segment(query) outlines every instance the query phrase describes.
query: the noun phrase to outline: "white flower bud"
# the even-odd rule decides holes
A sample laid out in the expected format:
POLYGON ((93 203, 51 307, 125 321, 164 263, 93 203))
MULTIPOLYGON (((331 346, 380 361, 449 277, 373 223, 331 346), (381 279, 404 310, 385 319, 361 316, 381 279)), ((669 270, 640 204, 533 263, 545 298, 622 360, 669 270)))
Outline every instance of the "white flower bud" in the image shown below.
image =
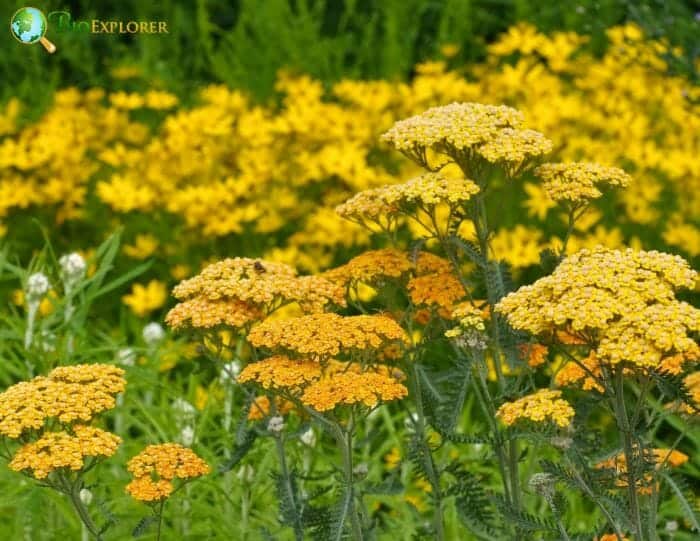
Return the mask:
POLYGON ((131 348, 128 347, 118 350, 117 355, 117 363, 121 364, 125 366, 134 366, 137 356, 135 351, 131 348))
POLYGON ((165 336, 165 332, 163 328, 159 323, 155 322, 151 322, 144 327, 142 331, 142 336, 144 340, 149 346, 153 346, 162 340, 165 336))
POLYGON ((361 479, 367 476, 368 472, 368 465, 365 463, 360 463, 353 468, 353 475, 359 479, 361 479))
POLYGON ((88 489, 84 488, 82 489, 81 489, 79 493, 79 497, 81 501, 85 506, 89 506, 93 499, 93 495, 91 491, 88 489))
POLYGON ((273 416, 269 421, 267 427, 268 431, 278 434, 283 430, 285 425, 283 417, 279 416, 273 416))
POLYGON ((419 417, 417 413, 414 412, 410 414, 410 417, 405 418, 404 421, 405 428, 408 430, 413 430, 415 425, 418 421, 419 417))
POLYGON ((666 531, 670 533, 674 533, 678 531, 679 526, 677 521, 673 520, 674 521, 668 521, 665 526, 666 531))
POLYGON ((186 419, 194 417, 196 412, 196 408, 190 403, 186 400, 180 397, 178 397, 172 402, 171 406, 176 416, 180 419, 186 419))
POLYGON ((542 496, 549 501, 554 497, 555 479, 551 474, 544 472, 541 473, 536 473, 531 476, 528 483, 530 488, 535 492, 542 496))
POLYGON ((220 375, 220 383, 225 384, 231 382, 235 382, 242 369, 240 361, 235 360, 223 365, 220 375))
POLYGON ((190 447, 194 442, 195 434, 194 427, 190 425, 187 425, 182 428, 179 438, 181 443, 186 447, 190 447))
POLYGON ((254 468, 249 464, 244 464, 237 470, 236 476, 240 481, 246 483, 250 483, 254 480, 255 472, 254 468))
POLYGON ((61 268, 61 275, 64 282, 69 286, 76 283, 84 276, 87 266, 85 260, 80 254, 75 252, 61 256, 59 260, 59 264, 61 268))
POLYGON ((310 447, 315 447, 317 439, 313 428, 310 428, 300 435, 301 442, 310 447))
POLYGON ((26 286, 26 294, 28 302, 36 302, 42 298, 49 291, 50 283, 47 277, 43 273, 39 272, 29 276, 26 286))

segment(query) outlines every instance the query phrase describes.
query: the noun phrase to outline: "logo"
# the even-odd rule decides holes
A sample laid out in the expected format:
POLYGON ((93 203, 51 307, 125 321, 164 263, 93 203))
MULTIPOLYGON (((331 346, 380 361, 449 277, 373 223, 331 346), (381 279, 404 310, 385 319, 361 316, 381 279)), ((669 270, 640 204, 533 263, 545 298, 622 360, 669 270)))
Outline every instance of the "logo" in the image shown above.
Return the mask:
POLYGON ((53 11, 48 13, 48 17, 39 9, 32 7, 22 7, 15 12, 10 21, 10 29, 13 36, 22 44, 33 44, 39 42, 49 53, 53 53, 57 50, 55 45, 45 37, 49 20, 57 32, 62 33, 69 32, 91 34, 164 34, 169 33, 167 21, 137 21, 107 20, 95 19, 88 21, 81 21, 73 20, 70 11, 53 11))
POLYGON ((39 42, 45 48, 48 53, 54 53, 57 47, 50 41, 45 36, 48 26, 47 18, 39 9, 32 7, 23 7, 16 11, 12 17, 10 23, 10 29, 12 34, 20 43, 28 45, 39 42))

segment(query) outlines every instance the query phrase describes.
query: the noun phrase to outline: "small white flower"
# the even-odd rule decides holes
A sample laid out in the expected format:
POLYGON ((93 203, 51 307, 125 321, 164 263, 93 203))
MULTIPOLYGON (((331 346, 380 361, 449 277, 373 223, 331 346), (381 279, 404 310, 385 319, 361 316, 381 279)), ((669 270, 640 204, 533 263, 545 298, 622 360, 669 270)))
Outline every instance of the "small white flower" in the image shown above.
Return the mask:
POLYGON ((171 407, 176 415, 177 416, 182 419, 187 418, 194 417, 196 412, 196 408, 190 403, 186 400, 180 397, 178 397, 172 402, 171 407))
POLYGON ((165 332, 163 328, 159 323, 155 322, 151 322, 144 327, 142 331, 142 336, 145 342, 150 346, 154 345, 161 341, 165 336, 165 332))
POLYGON ((235 382, 242 369, 240 361, 235 360, 230 362, 223 365, 220 375, 220 381, 223 385, 230 382, 235 382))
POLYGON ((409 415, 411 416, 404 419, 405 428, 408 430, 413 430, 415 425, 418 421, 419 417, 417 413, 414 412, 409 415))
POLYGON ((194 442, 195 434, 194 427, 190 425, 187 425, 182 428, 179 438, 181 443, 186 447, 190 447, 194 442))
POLYGON ((678 522, 674 520, 675 521, 668 521, 665 526, 666 531, 672 533, 673 533, 677 532, 679 525, 678 527, 678 522))
POLYGON ((118 350, 117 355, 117 363, 121 364, 125 366, 134 366, 137 356, 136 352, 132 348, 126 347, 118 350))
POLYGON ((89 506, 93 499, 93 495, 91 491, 88 489, 84 488, 82 489, 81 489, 79 493, 79 497, 81 501, 84 505, 89 506))
POLYGON ((356 477, 361 478, 365 478, 368 473, 368 465, 365 463, 360 463, 353 468, 353 473, 356 477))
POLYGON ((283 417, 279 416, 273 416, 269 421, 267 427, 268 431, 278 434, 283 430, 285 425, 283 417))
POLYGON ((50 282, 45 274, 39 272, 29 276, 26 286, 26 295, 29 302, 36 302, 42 298, 49 290, 50 286, 50 282))
POLYGON ((64 283, 71 285, 79 281, 84 276, 87 266, 85 260, 80 254, 75 252, 61 256, 59 260, 59 264, 61 268, 61 275, 64 283))
POLYGON ((310 428, 300 435, 301 442, 310 447, 315 447, 317 439, 313 428, 310 428))
POLYGON ((244 464, 237 470, 236 476, 240 481, 246 483, 250 483, 254 480, 255 472, 254 468, 249 464, 244 464))

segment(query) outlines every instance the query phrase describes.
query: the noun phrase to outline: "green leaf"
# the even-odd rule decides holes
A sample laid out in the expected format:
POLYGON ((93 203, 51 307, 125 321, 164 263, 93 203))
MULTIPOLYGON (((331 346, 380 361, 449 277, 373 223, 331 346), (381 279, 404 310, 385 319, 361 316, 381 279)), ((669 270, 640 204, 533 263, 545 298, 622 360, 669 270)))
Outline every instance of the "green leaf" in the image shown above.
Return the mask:
POLYGON ((686 495, 690 493, 685 480, 680 475, 670 474, 666 472, 661 472, 660 475, 669 485, 675 494, 684 511, 685 515, 692 525, 694 531, 700 532, 700 517, 696 511, 693 504, 688 501, 696 499, 691 494, 690 498, 686 495))

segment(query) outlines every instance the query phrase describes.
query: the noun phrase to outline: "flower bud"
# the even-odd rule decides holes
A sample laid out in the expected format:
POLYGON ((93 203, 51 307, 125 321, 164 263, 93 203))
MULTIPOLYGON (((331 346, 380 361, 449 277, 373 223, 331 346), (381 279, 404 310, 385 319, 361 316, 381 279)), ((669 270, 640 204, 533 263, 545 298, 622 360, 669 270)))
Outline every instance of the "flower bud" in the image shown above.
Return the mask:
POLYGON ((125 366, 134 366, 136 359, 136 352, 131 348, 126 348, 118 349, 116 362, 125 366))
POLYGON ((59 260, 59 264, 61 268, 61 276, 67 288, 69 288, 84 277, 87 266, 85 260, 80 254, 74 252, 62 256, 59 260))
POLYGON ((300 435, 301 442, 310 447, 314 447, 316 444, 316 436, 313 428, 310 428, 300 435))
POLYGON ((79 497, 81 501, 85 506, 89 506, 93 499, 93 495, 91 491, 86 488, 82 488, 79 493, 79 497))
POLYGON ((551 501, 554 495, 555 480, 551 474, 545 472, 541 473, 536 473, 531 476, 528 484, 531 489, 538 494, 543 497, 548 501, 551 501))
POLYGON ((37 302, 49 291, 50 283, 47 277, 43 273, 40 272, 30 275, 26 284, 26 289, 25 291, 28 302, 37 302))
POLYGON ((283 417, 279 416, 271 417, 266 428, 271 432, 278 434, 283 430, 285 425, 283 417))
POLYGON ((360 463, 353 468, 353 473, 354 477, 358 480, 364 479, 367 476, 368 472, 368 465, 365 463, 360 463))
POLYGON ((246 483, 250 483, 254 480, 255 472, 254 468, 249 464, 243 464, 236 473, 236 477, 242 482, 246 483))
POLYGON ((179 438, 181 443, 186 447, 190 447, 194 442, 195 434, 194 427, 190 425, 187 425, 182 428, 179 438))
POLYGON ((159 323, 155 322, 151 322, 144 327, 142 331, 142 336, 144 341, 150 346, 156 345, 159 342, 165 337, 165 332, 163 328, 159 323))
POLYGON ((241 363, 238 361, 232 361, 223 365, 220 375, 220 381, 223 385, 229 382, 235 382, 237 378, 241 371, 241 363))

